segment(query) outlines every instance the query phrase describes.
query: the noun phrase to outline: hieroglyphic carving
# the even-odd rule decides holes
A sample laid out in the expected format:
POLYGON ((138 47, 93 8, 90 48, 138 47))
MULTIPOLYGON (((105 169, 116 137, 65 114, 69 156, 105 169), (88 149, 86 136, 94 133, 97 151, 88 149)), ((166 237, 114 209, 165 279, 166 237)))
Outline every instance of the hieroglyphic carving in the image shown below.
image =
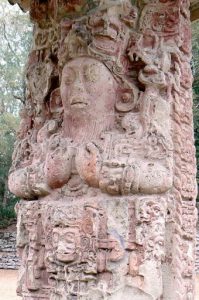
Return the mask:
MULTIPOLYGON (((25 241, 18 245, 22 259, 22 269, 19 290, 25 299, 35 299, 39 297, 53 300, 64 299, 130 299, 141 300, 194 299, 193 273, 195 224, 196 220, 195 207, 195 166, 191 104, 190 33, 188 1, 155 0, 151 1, 139 0, 134 6, 130 0, 72 1, 46 1, 32 0, 29 7, 31 19, 35 24, 33 47, 29 57, 26 74, 27 85, 25 106, 21 112, 21 122, 9 177, 9 189, 22 199, 18 209, 19 242, 25 234, 25 241), (33 231, 39 238, 32 238, 33 231)), ((28 6, 27 2, 20 1, 20 6, 28 6)))
POLYGON ((150 297, 154 299, 159 299, 163 292, 163 275, 160 266, 165 258, 165 229, 166 221, 165 223, 166 207, 166 201, 164 198, 153 196, 141 197, 141 196, 133 201, 129 201, 129 228, 127 250, 129 250, 129 268, 127 278, 130 286, 139 288, 145 295, 145 299, 150 299, 150 297), (149 276, 149 272, 153 272, 153 276, 149 276), (157 288, 153 287, 157 284, 157 288))
POLYGON ((45 255, 45 249, 44 234, 42 225, 41 214, 39 210, 39 202, 28 202, 20 208, 21 204, 17 206, 18 214, 18 223, 17 242, 18 252, 22 262, 19 272, 19 276, 17 289, 17 293, 22 296, 26 299, 31 299, 31 293, 33 292, 36 299, 48 299, 49 289, 48 280, 48 276, 45 265, 44 261, 45 255))
POLYGON ((18 249, 23 262, 20 269, 20 277, 17 290, 19 295, 23 295, 25 299, 29 297, 41 299, 56 298, 59 294, 62 299, 72 299, 73 296, 80 296, 84 299, 88 299, 90 289, 104 295, 111 289, 112 273, 118 272, 117 262, 123 259, 125 251, 124 246, 115 234, 111 235, 108 231, 107 217, 104 209, 99 207, 94 201, 90 203, 83 201, 81 207, 72 205, 67 206, 63 203, 55 207, 52 202, 47 203, 29 202, 25 201, 18 209, 18 249), (101 284, 106 283, 106 277, 109 278, 110 284, 107 288, 101 291, 101 284), (31 216, 31 208, 34 207, 35 214, 31 216))

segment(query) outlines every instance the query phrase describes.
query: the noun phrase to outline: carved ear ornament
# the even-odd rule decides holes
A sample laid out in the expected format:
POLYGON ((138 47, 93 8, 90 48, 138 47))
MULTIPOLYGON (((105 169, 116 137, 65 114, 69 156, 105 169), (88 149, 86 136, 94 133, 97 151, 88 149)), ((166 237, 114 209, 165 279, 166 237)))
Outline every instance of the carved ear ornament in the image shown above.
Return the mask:
POLYGON ((53 113, 61 113, 63 112, 63 108, 62 103, 60 92, 60 88, 56 88, 58 89, 53 90, 50 97, 50 112, 53 113))
POLYGON ((115 108, 119 111, 124 112, 128 112, 130 111, 137 106, 138 101, 139 91, 135 85, 131 83, 128 83, 128 87, 126 83, 127 88, 123 88, 120 92, 119 90, 119 100, 116 101, 115 108))

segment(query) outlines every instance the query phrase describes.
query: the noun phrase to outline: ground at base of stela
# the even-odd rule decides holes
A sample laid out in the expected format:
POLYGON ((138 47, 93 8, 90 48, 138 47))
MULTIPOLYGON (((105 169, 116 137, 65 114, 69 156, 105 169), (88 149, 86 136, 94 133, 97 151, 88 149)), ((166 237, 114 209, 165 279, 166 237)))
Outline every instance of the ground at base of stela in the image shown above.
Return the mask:
MULTIPOLYGON (((16 289, 17 275, 17 271, 13 270, 1 270, 0 268, 0 300, 19 300, 22 298, 17 296, 15 291, 16 289)), ((196 289, 197 287, 196 299, 194 300, 199 300, 199 273, 197 276, 197 282, 196 289)))

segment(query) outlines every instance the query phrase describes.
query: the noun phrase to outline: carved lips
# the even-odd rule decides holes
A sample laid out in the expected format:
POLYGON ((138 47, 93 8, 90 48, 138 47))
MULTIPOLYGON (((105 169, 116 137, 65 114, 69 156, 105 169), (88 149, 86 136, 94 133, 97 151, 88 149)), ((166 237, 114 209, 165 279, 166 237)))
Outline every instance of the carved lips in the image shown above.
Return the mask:
POLYGON ((73 97, 70 101, 71 106, 74 107, 78 108, 82 108, 86 107, 89 103, 88 100, 84 99, 86 98, 80 97, 73 97))

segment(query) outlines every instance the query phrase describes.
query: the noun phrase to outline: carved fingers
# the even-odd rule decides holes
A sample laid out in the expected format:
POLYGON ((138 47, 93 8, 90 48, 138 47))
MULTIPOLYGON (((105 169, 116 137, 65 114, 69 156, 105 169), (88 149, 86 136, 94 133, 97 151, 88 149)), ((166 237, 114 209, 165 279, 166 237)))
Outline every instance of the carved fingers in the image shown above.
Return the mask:
POLYGON ((75 162, 76 160, 76 167, 81 178, 85 180, 90 186, 97 187, 99 186, 99 176, 101 168, 102 160, 99 149, 98 148, 94 143, 89 143, 85 146, 83 146, 79 148, 76 156, 75 162))
POLYGON ((36 166, 29 166, 15 171, 9 175, 9 179, 8 183, 10 191, 13 193, 17 196, 24 199, 33 199, 36 197, 40 196, 44 196, 50 193, 50 189, 48 185, 46 183, 43 178, 43 164, 36 166))
POLYGON ((70 141, 63 139, 62 140, 56 139, 56 141, 52 141, 50 148, 47 154, 44 169, 44 171, 47 183, 51 188, 59 188, 63 186, 63 185, 67 183, 70 177, 72 169, 72 164, 74 153, 74 149, 70 141))

